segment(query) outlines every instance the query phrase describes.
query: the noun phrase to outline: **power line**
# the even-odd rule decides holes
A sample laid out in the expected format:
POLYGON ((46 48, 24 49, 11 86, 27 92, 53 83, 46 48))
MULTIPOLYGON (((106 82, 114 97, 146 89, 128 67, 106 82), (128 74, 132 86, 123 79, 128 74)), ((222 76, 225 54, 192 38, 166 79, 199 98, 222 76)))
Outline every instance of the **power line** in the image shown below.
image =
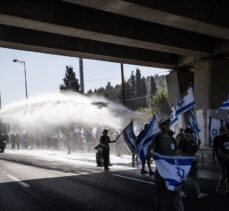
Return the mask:
POLYGON ((107 80, 116 79, 120 79, 121 81, 121 79, 117 77, 115 78, 104 78, 92 79, 84 80, 89 82, 92 81, 96 81, 107 80))
POLYGON ((136 100, 148 97, 151 97, 155 95, 148 95, 150 96, 146 95, 144 96, 133 98, 126 99, 126 101, 136 100))

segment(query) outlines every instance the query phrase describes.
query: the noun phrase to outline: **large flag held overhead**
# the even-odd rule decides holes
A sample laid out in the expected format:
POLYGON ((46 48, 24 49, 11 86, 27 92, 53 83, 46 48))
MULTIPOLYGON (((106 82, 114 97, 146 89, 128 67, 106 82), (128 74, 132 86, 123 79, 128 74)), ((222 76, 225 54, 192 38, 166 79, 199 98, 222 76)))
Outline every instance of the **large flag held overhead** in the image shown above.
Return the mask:
POLYGON ((185 94, 178 100, 176 108, 176 114, 177 116, 193 108, 195 104, 195 102, 193 94, 193 89, 191 85, 190 85, 187 90, 185 94))
POLYGON ((216 112, 219 112, 221 110, 229 110, 229 95, 228 95, 225 100, 219 107, 216 112))
POLYGON ((126 128, 125 128, 123 132, 123 136, 124 140, 132 153, 134 153, 136 148, 136 139, 137 139, 135 134, 134 131, 133 125, 133 121, 132 120, 126 128))
POLYGON ((208 123, 208 133, 209 145, 212 145, 213 140, 215 136, 219 135, 219 129, 224 123, 224 121, 222 120, 217 119, 210 117, 209 116, 208 123))
POLYGON ((188 126, 190 128, 194 131, 195 135, 195 140, 198 140, 199 138, 199 134, 200 130, 198 126, 198 123, 196 117, 193 112, 194 111, 190 111, 189 115, 188 126))
POLYGON ((156 119, 155 115, 154 115, 146 128, 143 135, 141 136, 141 140, 139 140, 139 142, 136 148, 135 153, 138 154, 139 157, 142 163, 145 161, 148 148, 148 147, 158 134, 159 134, 160 130, 158 126, 158 123, 156 119))
POLYGON ((178 123, 178 117, 177 117, 175 109, 173 105, 171 107, 169 118, 170 116, 170 125, 174 125, 174 124, 178 123))
POLYGON ((193 157, 189 156, 169 156, 161 155, 155 152, 154 157, 154 158, 157 170, 161 177, 165 180, 165 184, 168 190, 173 191, 181 186, 186 179, 190 170, 192 163, 193 157))

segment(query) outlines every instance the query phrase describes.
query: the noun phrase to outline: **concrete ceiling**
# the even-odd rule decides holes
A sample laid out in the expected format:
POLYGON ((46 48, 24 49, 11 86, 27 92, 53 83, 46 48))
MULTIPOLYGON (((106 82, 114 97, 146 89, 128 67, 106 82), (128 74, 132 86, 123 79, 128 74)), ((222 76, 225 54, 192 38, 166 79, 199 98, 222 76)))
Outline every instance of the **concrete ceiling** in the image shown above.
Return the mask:
POLYGON ((4 47, 80 57, 127 63, 166 68, 175 68, 183 61, 191 61, 185 57, 196 59, 195 61, 205 58, 209 58, 220 52, 221 54, 229 51, 227 45, 229 37, 229 2, 225 0, 201 2, 196 0, 185 1, 157 0, 158 1, 144 0, 139 1, 135 0, 62 0, 0 0, 0 46, 4 47))

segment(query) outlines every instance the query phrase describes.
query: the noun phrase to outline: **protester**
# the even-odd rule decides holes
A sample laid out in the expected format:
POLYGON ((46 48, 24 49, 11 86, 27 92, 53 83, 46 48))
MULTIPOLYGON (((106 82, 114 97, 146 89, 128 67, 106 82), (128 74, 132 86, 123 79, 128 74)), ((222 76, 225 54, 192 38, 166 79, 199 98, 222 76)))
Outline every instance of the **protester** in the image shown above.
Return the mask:
POLYGON ((12 132, 10 137, 11 141, 11 149, 15 149, 16 143, 16 134, 13 132, 12 132))
POLYGON ((104 129, 103 132, 102 136, 100 138, 100 145, 102 149, 102 152, 104 164, 104 170, 107 171, 109 170, 108 165, 109 167, 109 158, 110 150, 109 143, 115 143, 115 141, 111 141, 109 136, 108 135, 108 129, 104 129))
POLYGON ((175 139, 176 139, 176 143, 178 147, 179 143, 184 137, 185 136, 183 128, 180 128, 180 130, 175 139))
POLYGON ((172 138, 175 143, 176 141, 173 136, 174 136, 175 132, 171 130, 169 130, 168 135, 172 138))
POLYGON ((216 161, 215 156, 217 159, 217 161, 219 165, 221 170, 221 174, 218 185, 216 187, 216 192, 218 193, 222 193, 223 187, 224 182, 226 177, 223 164, 222 161, 222 159, 219 152, 219 144, 221 137, 225 135, 226 133, 225 127, 223 126, 221 126, 219 130, 219 135, 215 136, 213 140, 212 154, 213 162, 214 166, 216 163, 216 161))
MULTIPOLYGON (((199 185, 198 176, 197 177, 198 172, 197 163, 198 165, 198 160, 196 154, 198 150, 200 145, 200 141, 195 141, 193 137, 193 135, 194 131, 190 128, 187 127, 184 132, 185 132, 185 134, 184 138, 180 140, 180 142, 178 146, 179 151, 183 154, 189 156, 195 156, 194 160, 193 158, 192 166, 191 168, 188 176, 192 179, 197 195, 198 200, 199 199, 204 197, 208 195, 207 194, 201 193, 199 185)), ((181 192, 181 195, 184 197, 187 195, 183 192, 181 192)))
POLYGON ((228 121, 225 125, 226 134, 225 134, 220 137, 219 144, 219 154, 222 160, 223 172, 223 174, 219 182, 219 185, 218 190, 222 192, 223 182, 226 181, 226 195, 229 196, 229 123, 228 121))
POLYGON ((17 132, 16 134, 16 144, 18 151, 20 148, 21 139, 20 141, 21 137, 20 136, 17 132))
MULTIPOLYGON (((181 190, 177 189, 173 191, 168 190, 165 184, 165 180, 159 174, 157 169, 156 168, 155 177, 155 192, 156 190, 155 200, 156 210, 161 211, 170 210, 171 208, 169 202, 171 202, 173 206, 176 211, 184 211, 183 203, 182 199, 180 195, 180 191, 181 190)), ((175 140, 171 138, 169 134, 170 128, 170 120, 167 118, 161 118, 159 122, 159 127, 161 131, 157 136, 153 142, 153 146, 154 152, 161 154, 159 155, 164 155, 171 156, 176 155, 176 144, 175 140)))
MULTIPOLYGON (((149 172, 149 175, 154 175, 154 172, 152 171, 151 164, 152 155, 151 151, 151 147, 149 145, 147 152, 146 158, 142 163, 141 174, 148 174, 149 172), (146 162, 149 170, 149 171, 148 173, 145 169, 145 166, 146 162)), ((139 144, 144 135, 145 129, 147 128, 148 124, 149 123, 145 123, 144 125, 144 129, 140 132, 137 138, 137 145, 139 144)))

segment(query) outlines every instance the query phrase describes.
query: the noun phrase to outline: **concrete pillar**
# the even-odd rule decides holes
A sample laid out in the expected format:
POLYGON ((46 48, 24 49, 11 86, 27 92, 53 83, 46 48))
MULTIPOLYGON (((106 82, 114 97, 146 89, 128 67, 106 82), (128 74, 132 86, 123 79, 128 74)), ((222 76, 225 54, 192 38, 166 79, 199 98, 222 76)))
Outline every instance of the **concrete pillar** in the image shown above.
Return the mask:
MULTIPOLYGON (((170 73, 170 74, 166 76, 167 87, 168 89, 169 101, 170 105, 176 105, 176 104, 178 100, 181 96, 187 89, 191 82, 193 85, 194 77, 194 72, 193 72, 188 69, 181 69, 183 70, 174 71, 170 73)), ((188 114, 185 114, 183 119, 180 115, 179 118, 179 123, 178 121, 179 128, 183 127, 184 128, 187 122, 188 118, 188 114)))
POLYGON ((215 111, 229 93, 229 85, 228 81, 229 77, 229 61, 222 59, 217 59, 196 64, 194 67, 194 93, 196 104, 195 108, 199 125, 202 132, 200 133, 201 138, 205 143, 205 145, 209 145, 207 139, 208 135, 207 121, 209 115, 216 118, 225 119, 228 117, 225 114, 225 112, 220 112, 220 114, 216 114, 215 111))
POLYGON ((169 99, 169 103, 175 105, 180 97, 182 93, 184 93, 187 89, 190 83, 194 84, 193 83, 194 79, 194 73, 188 69, 181 69, 183 70, 175 71, 171 72, 170 74, 166 76, 166 80, 168 89, 169 99))

